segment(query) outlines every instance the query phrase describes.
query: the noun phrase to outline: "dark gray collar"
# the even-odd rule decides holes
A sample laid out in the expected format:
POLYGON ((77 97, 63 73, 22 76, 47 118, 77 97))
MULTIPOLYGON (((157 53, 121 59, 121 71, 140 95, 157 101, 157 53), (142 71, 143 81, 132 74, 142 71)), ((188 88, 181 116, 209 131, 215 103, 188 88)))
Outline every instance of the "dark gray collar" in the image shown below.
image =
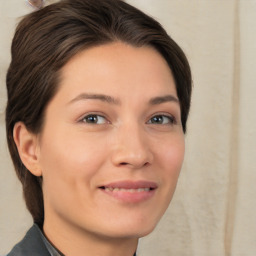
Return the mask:
MULTIPOLYGON (((11 252, 6 256, 10 256, 40 256, 64 256, 64 254, 63 254, 56 249, 47 239, 37 224, 34 224, 28 231, 22 241, 15 245, 11 252)), ((136 256, 136 253, 133 255, 136 256)))
POLYGON ((51 256, 64 256, 64 254, 63 254, 56 249, 47 239, 43 233, 37 225, 36 226, 37 228, 44 243, 44 244, 48 250, 51 256))
POLYGON ((26 256, 30 255, 37 256, 51 256, 51 255, 44 242, 42 238, 42 233, 39 228, 35 223, 28 231, 23 239, 17 244, 14 247, 11 251, 7 256, 26 256))

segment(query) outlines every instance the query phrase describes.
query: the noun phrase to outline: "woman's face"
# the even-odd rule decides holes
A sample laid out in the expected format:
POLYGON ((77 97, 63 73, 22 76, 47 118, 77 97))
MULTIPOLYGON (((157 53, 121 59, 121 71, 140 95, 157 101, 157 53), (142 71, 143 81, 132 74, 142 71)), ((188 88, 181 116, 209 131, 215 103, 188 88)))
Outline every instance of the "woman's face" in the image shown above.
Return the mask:
POLYGON ((45 209, 45 225, 52 226, 60 230, 66 229, 70 232, 81 231, 99 236, 116 237, 140 237, 149 233, 155 226, 165 211, 173 195, 183 160, 184 152, 184 137, 181 122, 181 116, 179 103, 176 92, 174 79, 166 62, 159 53, 149 47, 136 48, 122 43, 117 42, 85 50, 74 57, 63 68, 58 92, 48 105, 46 110, 44 127, 40 135, 39 150, 39 162, 43 178, 43 190, 45 209))

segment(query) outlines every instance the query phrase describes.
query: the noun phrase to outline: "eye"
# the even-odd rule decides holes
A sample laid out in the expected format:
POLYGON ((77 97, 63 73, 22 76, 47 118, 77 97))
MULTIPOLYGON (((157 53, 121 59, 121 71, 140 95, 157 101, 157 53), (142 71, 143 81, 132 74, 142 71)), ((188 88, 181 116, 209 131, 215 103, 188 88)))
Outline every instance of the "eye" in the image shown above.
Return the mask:
POLYGON ((173 116, 163 115, 156 115, 151 118, 150 119, 148 122, 150 124, 159 124, 163 125, 164 123, 164 125, 169 124, 174 124, 175 122, 175 118, 173 116))
POLYGON ((94 114, 90 114, 85 116, 81 119, 81 123, 82 122, 89 124, 104 124, 108 122, 105 117, 104 117, 100 115, 94 114))

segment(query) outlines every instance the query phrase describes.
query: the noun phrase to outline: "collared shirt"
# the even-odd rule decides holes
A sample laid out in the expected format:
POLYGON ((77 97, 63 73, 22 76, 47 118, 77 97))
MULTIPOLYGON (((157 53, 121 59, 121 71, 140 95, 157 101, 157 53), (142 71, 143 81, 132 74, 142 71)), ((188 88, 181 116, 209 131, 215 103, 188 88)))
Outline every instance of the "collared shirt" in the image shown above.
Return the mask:
POLYGON ((64 254, 63 254, 54 247, 48 240, 38 226, 36 225, 37 228, 40 233, 40 235, 43 241, 51 256, 64 256, 64 254))
MULTIPOLYGON (((52 245, 45 236, 37 224, 34 224, 28 231, 24 238, 16 245, 14 247, 11 251, 7 256, 38 256, 66 256, 63 254, 52 245)), ((136 256, 136 252, 135 254, 132 256, 136 256)))

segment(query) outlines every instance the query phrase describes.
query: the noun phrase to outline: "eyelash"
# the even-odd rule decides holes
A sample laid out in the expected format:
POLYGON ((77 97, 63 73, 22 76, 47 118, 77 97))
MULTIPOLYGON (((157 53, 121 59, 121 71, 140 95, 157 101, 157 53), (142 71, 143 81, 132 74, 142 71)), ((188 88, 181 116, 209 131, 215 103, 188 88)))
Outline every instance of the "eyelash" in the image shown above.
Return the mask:
MULTIPOLYGON (((153 116, 147 121, 147 124, 160 125, 172 125, 176 124, 176 120, 174 116, 170 115, 162 114, 157 114, 153 116), (162 123, 154 123, 155 120, 156 122, 159 121, 162 123), (159 120, 156 120, 157 118, 159 120), (154 119, 155 119, 154 121, 153 120, 154 119)), ((88 114, 80 119, 79 122, 82 122, 88 124, 95 124, 100 125, 108 123, 110 123, 107 119, 107 118, 102 115, 96 114, 88 114), (95 120, 89 121, 90 118, 95 120), (99 122, 100 120, 100 123, 97 122, 99 122), (97 121, 95 122, 93 121, 97 121)))
POLYGON ((156 125, 172 125, 176 124, 176 120, 174 116, 170 115, 162 114, 158 114, 153 116, 152 116, 147 123, 153 124, 156 125), (152 122, 152 119, 156 118, 154 119, 159 118, 162 120, 162 123, 159 124, 155 123, 152 122))
POLYGON ((102 124, 109 123, 106 118, 107 117, 102 116, 104 115, 94 114, 89 114, 85 116, 80 119, 79 122, 81 122, 89 124, 95 124, 100 125, 102 124), (88 123, 89 118, 95 118, 97 122, 98 121, 101 120, 101 123, 89 122, 88 123), (102 122, 102 120, 103 119, 106 121, 102 122))

